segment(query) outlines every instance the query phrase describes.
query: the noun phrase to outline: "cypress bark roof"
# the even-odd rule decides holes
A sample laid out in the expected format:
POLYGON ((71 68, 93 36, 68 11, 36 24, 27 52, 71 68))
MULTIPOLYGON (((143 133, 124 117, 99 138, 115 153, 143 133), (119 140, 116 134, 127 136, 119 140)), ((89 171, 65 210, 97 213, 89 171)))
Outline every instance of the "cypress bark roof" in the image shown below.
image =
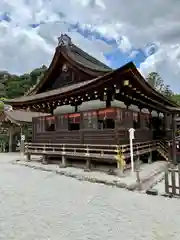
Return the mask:
POLYGON ((48 81, 52 81, 52 79, 50 75, 54 70, 55 68, 59 68, 60 67, 60 63, 64 61, 64 59, 76 68, 77 70, 82 71, 88 75, 88 79, 97 78, 95 77, 102 76, 107 73, 113 71, 113 69, 109 67, 105 64, 95 58, 84 51, 76 45, 72 43, 71 44, 71 40, 70 40, 70 44, 67 45, 63 44, 59 45, 56 49, 52 60, 47 70, 39 80, 35 86, 29 91, 24 95, 32 95, 38 93, 40 89, 42 89, 44 84, 48 81))
POLYGON ((5 112, 1 114, 1 121, 4 120, 9 120, 14 123, 31 123, 33 118, 36 117, 46 116, 48 115, 47 113, 35 112, 26 111, 18 110, 13 111, 13 110, 11 111, 3 111, 5 112), (2 116, 3 115, 5 116, 2 116))

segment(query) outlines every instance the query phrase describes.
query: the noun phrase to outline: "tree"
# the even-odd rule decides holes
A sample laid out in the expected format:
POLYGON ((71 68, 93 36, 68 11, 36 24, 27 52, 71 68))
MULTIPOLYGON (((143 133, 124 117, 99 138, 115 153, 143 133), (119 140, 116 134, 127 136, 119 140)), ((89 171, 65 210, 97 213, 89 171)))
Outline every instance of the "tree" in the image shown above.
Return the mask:
POLYGON ((4 105, 3 101, 0 101, 0 112, 1 114, 4 110, 4 105))
POLYGON ((180 94, 173 94, 172 99, 172 100, 180 105, 180 94))
POLYGON ((173 95, 174 95, 171 89, 170 90, 170 86, 165 84, 163 80, 158 73, 154 72, 151 72, 146 79, 149 84, 155 89, 163 95, 172 100, 174 100, 173 95))
POLYGON ((162 93, 162 94, 172 100, 173 100, 173 95, 174 95, 172 91, 173 90, 171 90, 169 85, 165 85, 164 89, 162 93))
POLYGON ((0 98, 2 97, 11 98, 15 98, 24 95, 32 86, 36 84, 38 79, 47 69, 47 68, 44 64, 42 67, 35 69, 31 72, 29 74, 25 73, 25 74, 19 76, 10 74, 9 73, 4 71, 0 71, 0 98))
POLYGON ((158 73, 154 72, 152 72, 148 74, 147 81, 151 86, 152 87, 154 88, 161 93, 163 92, 164 88, 164 82, 158 73))

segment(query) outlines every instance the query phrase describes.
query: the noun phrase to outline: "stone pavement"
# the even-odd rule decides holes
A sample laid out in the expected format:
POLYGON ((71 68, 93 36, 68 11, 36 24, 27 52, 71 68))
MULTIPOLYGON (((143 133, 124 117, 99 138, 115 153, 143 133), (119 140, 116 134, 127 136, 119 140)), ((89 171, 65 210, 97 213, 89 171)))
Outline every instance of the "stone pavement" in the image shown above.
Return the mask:
MULTIPOLYGON (((125 172, 121 177, 114 175, 108 175, 107 173, 98 171, 88 171, 88 172, 81 168, 69 167, 63 168, 59 167, 58 163, 56 164, 49 164, 45 165, 41 163, 40 158, 39 156, 33 156, 32 160, 30 161, 25 161, 25 157, 21 157, 19 161, 14 161, 13 163, 36 169, 47 171, 49 171, 62 175, 69 177, 75 178, 82 181, 87 181, 97 183, 101 183, 106 185, 117 186, 115 187, 125 188, 129 190, 135 190, 139 189, 139 185, 138 185, 136 172, 132 175, 131 171, 130 169, 125 172)), ((140 174, 141 187, 142 191, 146 191, 149 188, 157 181, 159 173, 161 173, 165 168, 167 163, 162 161, 160 162, 155 162, 151 164, 141 164, 140 169, 140 171, 139 176, 140 174)))
POLYGON ((172 240, 179 239, 180 234, 179 221, 180 201, 177 199, 169 199, 158 196, 156 197, 128 191, 110 186, 82 181, 48 172, 11 164, 11 161, 18 157, 17 155, 7 154, 0 154, 0 201, 1 205, 0 214, 0 239, 5 240, 49 240, 117 240, 121 239, 130 240, 151 240, 155 239, 172 240))

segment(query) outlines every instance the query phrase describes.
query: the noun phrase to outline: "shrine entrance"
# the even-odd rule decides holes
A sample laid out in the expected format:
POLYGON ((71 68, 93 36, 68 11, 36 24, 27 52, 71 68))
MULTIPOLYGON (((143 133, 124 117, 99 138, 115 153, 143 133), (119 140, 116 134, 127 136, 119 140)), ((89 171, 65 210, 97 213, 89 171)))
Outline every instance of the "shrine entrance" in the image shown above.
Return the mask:
POLYGON ((163 118, 156 117, 152 117, 152 122, 153 136, 153 140, 157 140, 165 138, 166 133, 165 132, 164 123, 163 118))

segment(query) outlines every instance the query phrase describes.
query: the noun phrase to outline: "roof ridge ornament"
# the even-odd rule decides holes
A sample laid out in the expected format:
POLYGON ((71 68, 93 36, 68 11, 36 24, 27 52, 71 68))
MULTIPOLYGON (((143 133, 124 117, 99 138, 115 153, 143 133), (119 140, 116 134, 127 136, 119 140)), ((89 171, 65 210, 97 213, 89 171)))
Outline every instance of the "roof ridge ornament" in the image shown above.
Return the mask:
POLYGON ((70 46, 72 44, 71 39, 67 34, 62 34, 62 32, 59 38, 58 36, 58 46, 70 46))

